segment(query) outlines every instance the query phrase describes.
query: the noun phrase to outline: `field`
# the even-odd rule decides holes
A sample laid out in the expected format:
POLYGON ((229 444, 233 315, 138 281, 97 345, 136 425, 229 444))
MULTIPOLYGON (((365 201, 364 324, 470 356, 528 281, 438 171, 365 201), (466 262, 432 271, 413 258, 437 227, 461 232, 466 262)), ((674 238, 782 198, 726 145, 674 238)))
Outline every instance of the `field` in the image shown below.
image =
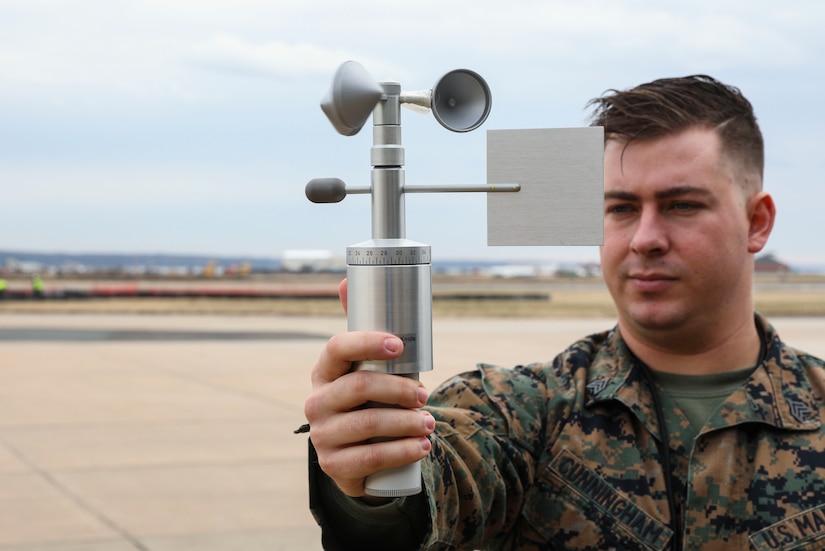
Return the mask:
MULTIPOLYGON (((171 289, 181 292, 178 296, 113 296, 92 298, 54 298, 0 301, 0 312, 17 312, 191 314, 339 315, 343 313, 336 294, 337 285, 342 276, 333 274, 275 274, 239 280, 149 280, 138 281, 87 280, 61 280, 48 282, 53 288, 68 289, 113 288, 127 284, 145 289, 171 289), (233 295, 231 291, 240 289, 261 292, 260 296, 233 295), (192 296, 191 289, 211 289, 213 296, 192 296)), ((506 279, 482 277, 436 275, 433 279, 433 318, 480 317, 525 318, 613 317, 615 309, 602 281, 597 278, 542 278, 506 279)), ((755 287, 756 309, 767 316, 825 316, 825 276, 758 275, 755 287)))

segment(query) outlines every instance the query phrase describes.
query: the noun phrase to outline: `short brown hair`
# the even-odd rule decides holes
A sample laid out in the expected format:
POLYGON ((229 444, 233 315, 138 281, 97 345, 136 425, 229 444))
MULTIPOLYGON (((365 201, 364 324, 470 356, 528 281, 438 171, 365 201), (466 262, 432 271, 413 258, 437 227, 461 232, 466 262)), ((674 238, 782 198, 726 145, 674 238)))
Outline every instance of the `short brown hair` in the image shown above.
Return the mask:
POLYGON ((592 107, 591 126, 604 126, 606 140, 619 139, 628 142, 638 139, 651 139, 675 134, 693 127, 704 127, 716 130, 721 140, 723 151, 750 174, 758 175, 757 186, 761 188, 764 166, 764 141, 751 104, 736 87, 726 85, 707 75, 693 75, 685 77, 659 79, 625 91, 609 90, 600 97, 591 100, 586 106, 592 107))

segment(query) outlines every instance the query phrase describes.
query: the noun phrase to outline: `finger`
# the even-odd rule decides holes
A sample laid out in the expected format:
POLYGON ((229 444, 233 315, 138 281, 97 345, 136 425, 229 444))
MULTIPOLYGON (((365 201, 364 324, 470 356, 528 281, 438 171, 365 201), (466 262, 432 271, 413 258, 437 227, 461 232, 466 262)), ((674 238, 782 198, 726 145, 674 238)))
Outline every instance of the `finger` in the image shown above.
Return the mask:
POLYGON ((347 298, 347 289, 348 287, 346 278, 341 281, 339 285, 338 292, 339 298, 342 304, 345 313, 348 311, 347 308, 348 303, 347 298))
POLYGON ((321 385, 337 379, 352 370, 352 362, 371 360, 384 360, 396 358, 403 352, 403 343, 399 338, 387 333, 377 332, 350 332, 336 335, 329 340, 313 370, 312 377, 313 386, 321 385))
POLYGON ((422 383, 414 379, 397 375, 366 371, 355 371, 347 374, 339 379, 333 384, 320 389, 328 408, 333 411, 348 411, 359 407, 369 402, 412 409, 421 407, 426 403, 427 392, 422 383))
POLYGON ((432 433, 435 427, 435 420, 428 411, 386 408, 368 408, 339 415, 312 429, 311 436, 317 450, 333 450, 359 444, 378 439, 412 438, 426 436, 432 433))
POLYGON ((431 444, 428 438, 422 437, 401 439, 388 442, 373 443, 355 446, 343 449, 319 459, 320 468, 334 479, 343 492, 354 497, 364 496, 364 478, 376 472, 413 463, 427 456, 431 448, 431 444))
MULTIPOLYGON (((330 418, 361 408, 369 402, 376 402, 391 407, 411 409, 423 407, 427 399, 427 391, 421 383, 413 379, 396 375, 363 371, 359 371, 346 374, 335 381, 321 385, 313 390, 305 402, 304 412, 307 419, 313 427, 320 427, 330 418)), ((363 438, 352 438, 348 443, 359 441, 363 438)))

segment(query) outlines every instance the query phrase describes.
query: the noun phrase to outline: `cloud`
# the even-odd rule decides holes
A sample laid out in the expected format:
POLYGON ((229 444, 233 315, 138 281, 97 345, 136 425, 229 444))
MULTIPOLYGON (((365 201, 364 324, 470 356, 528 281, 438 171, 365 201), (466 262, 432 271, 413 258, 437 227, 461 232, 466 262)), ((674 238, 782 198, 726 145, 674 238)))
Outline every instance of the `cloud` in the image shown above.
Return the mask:
POLYGON ((195 62, 222 70, 257 75, 286 77, 310 75, 330 75, 342 61, 351 58, 350 54, 342 50, 330 50, 319 45, 306 42, 291 43, 282 41, 274 41, 254 43, 229 33, 219 33, 212 36, 209 40, 194 47, 192 56, 195 62))
POLYGON ((226 163, 201 160, 195 163, 174 162, 146 164, 136 163, 72 162, 54 163, 36 168, 19 163, 7 162, 0 169, 0 179, 15 191, 5 199, 5 207, 12 210, 36 209, 52 205, 69 211, 78 207, 106 209, 110 206, 122 204, 151 211, 162 206, 178 208, 199 208, 207 205, 229 207, 233 205, 296 203, 306 201, 299 192, 302 182, 289 170, 281 170, 277 163, 265 163, 230 165, 226 163))
MULTIPOLYGON (((688 4, 680 4, 643 1, 612 2, 594 1, 544 1, 538 2, 517 2, 490 9, 467 10, 463 17, 461 35, 477 36, 476 47, 484 48, 496 57, 509 57, 515 62, 542 56, 555 58, 565 65, 579 65, 596 60, 622 61, 624 65, 654 64, 688 65, 708 71, 734 66, 767 67, 799 66, 818 56, 816 45, 821 42, 814 22, 825 20, 825 3, 802 2, 792 5, 784 4, 756 5, 737 1, 697 0, 688 4)), ((436 18, 430 27, 434 34, 447 37, 455 23, 453 18, 436 18)))

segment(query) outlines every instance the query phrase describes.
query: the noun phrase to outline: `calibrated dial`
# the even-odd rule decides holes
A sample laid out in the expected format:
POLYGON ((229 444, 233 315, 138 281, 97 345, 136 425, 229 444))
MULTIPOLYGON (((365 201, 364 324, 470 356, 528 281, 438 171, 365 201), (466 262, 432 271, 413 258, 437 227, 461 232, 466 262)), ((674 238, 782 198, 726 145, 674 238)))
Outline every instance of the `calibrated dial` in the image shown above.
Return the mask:
POLYGON ((431 264, 431 249, 429 245, 418 243, 404 239, 383 239, 367 241, 347 248, 347 265, 385 266, 431 264))

